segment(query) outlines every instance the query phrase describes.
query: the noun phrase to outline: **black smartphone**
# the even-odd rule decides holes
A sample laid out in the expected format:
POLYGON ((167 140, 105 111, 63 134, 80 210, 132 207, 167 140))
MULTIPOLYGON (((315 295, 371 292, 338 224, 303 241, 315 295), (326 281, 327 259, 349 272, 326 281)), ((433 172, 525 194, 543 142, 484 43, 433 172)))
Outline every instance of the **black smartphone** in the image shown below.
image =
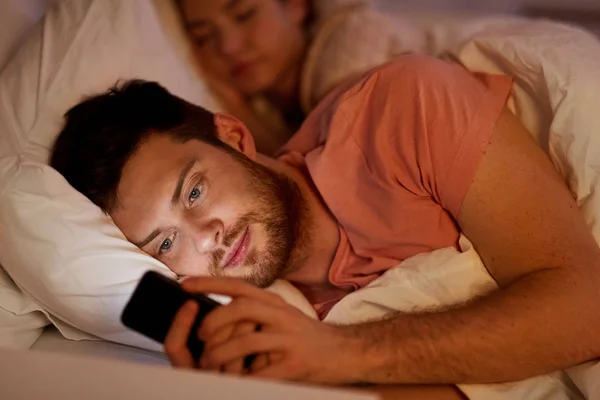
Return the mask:
POLYGON ((205 344, 198 337, 197 332, 204 317, 221 304, 205 295, 189 293, 182 289, 179 283, 153 271, 148 271, 143 275, 134 292, 122 313, 121 320, 124 325, 156 341, 163 343, 176 314, 183 304, 190 300, 196 301, 199 306, 199 311, 193 325, 191 333, 187 341, 187 346, 195 361, 199 360, 205 344))

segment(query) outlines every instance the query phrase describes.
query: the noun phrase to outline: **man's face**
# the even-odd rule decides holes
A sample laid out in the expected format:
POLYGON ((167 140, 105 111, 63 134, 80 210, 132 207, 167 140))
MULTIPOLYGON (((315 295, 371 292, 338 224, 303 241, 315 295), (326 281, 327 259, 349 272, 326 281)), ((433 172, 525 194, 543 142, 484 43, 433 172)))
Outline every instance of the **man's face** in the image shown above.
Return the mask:
POLYGON ((167 136, 157 134, 142 142, 125 166, 118 189, 117 205, 110 215, 128 239, 143 250, 164 263, 178 275, 189 276, 208 275, 241 277, 258 286, 267 287, 284 271, 297 238, 299 211, 301 199, 297 186, 290 180, 250 160, 240 153, 220 149, 200 141, 192 140, 183 143, 175 141, 167 136))

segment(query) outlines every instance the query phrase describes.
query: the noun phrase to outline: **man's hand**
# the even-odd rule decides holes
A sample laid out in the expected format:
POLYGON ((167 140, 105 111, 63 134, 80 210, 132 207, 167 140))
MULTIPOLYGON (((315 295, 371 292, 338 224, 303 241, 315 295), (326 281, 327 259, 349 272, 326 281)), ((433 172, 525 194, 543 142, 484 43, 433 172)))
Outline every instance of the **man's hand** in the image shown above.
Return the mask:
MULTIPOLYGON (((190 301, 181 308, 174 319, 172 327, 169 332, 165 341, 165 351, 169 358, 173 366, 183 368, 200 368, 185 345, 190 334, 198 334, 198 332, 191 332, 192 326, 198 311, 198 307, 197 303, 190 301)), ((257 329, 257 325, 250 322, 241 322, 237 324, 232 324, 216 332, 213 338, 212 345, 216 345, 240 336, 253 332, 257 329)), ((239 359, 223 365, 219 365, 216 369, 222 372, 241 375, 245 370, 244 359, 239 359)), ((266 365, 268 360, 266 356, 256 358, 252 365, 255 368, 266 365)), ((208 347, 207 343, 204 347, 208 347)))
MULTIPOLYGON (((191 332, 192 326, 198 312, 198 305, 192 301, 188 301, 179 311, 175 317, 172 328, 169 332, 165 341, 165 351, 173 366, 183 368, 198 368, 199 366, 193 358, 186 346, 186 341, 190 334, 198 334, 198 332, 191 332)), ((213 345, 219 344, 231 339, 242 336, 255 331, 257 329, 257 325, 250 322, 241 322, 238 324, 226 326, 214 335, 213 341, 213 345)), ((217 367, 219 371, 239 375, 243 373, 245 368, 243 359, 239 359, 217 367)), ((253 364, 257 366, 266 364, 266 358, 262 357, 255 360, 253 364)))
POLYGON ((360 379, 351 375, 355 369, 350 364, 356 353, 355 342, 339 328, 311 319, 298 310, 284 302, 278 295, 257 288, 237 279, 229 278, 206 278, 190 278, 181 285, 189 292, 214 293, 232 296, 232 302, 211 312, 204 320, 198 333, 200 338, 205 341, 205 349, 199 364, 195 365, 185 345, 198 306, 187 304, 181 309, 174 321, 165 344, 166 351, 174 366, 208 369, 239 373, 245 356, 259 354, 248 375, 256 377, 326 383, 347 383, 360 379), (262 326, 258 332, 253 329, 256 325, 262 326))

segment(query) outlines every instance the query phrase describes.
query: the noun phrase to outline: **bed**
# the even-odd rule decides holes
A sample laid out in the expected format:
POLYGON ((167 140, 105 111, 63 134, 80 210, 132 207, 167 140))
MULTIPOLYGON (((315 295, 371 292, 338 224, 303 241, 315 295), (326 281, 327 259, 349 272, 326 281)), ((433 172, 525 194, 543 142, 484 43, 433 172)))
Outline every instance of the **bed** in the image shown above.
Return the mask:
MULTIPOLYGON (((3 379, 9 380, 11 360, 25 368, 52 365, 57 353, 65 358, 62 379, 79 365, 93 366, 96 359, 100 370, 121 369, 135 375, 136 368, 122 364, 138 364, 139 374, 173 377, 159 346, 123 328, 117 317, 139 275, 147 269, 164 270, 162 266, 126 243, 121 233, 45 164, 49 145, 61 122, 59 115, 83 95, 105 89, 118 77, 135 75, 158 80, 182 97, 216 111, 222 108, 192 65, 189 49, 183 43, 173 10, 165 2, 82 0, 66 5, 55 3, 43 23, 32 24, 28 37, 14 54, 0 74, 0 260, 8 275, 0 271, 0 337, 2 346, 33 351, 7 354, 0 362, 3 379), (85 237, 105 251, 99 253, 78 239, 85 237), (96 286, 80 289, 82 277, 96 286), (86 290, 103 294, 98 298, 86 297, 86 290), (78 225, 57 224, 59 216, 78 225), (42 206, 35 202, 40 196, 48 200, 42 206), (85 73, 94 70, 94 81, 85 73), (87 46, 91 37, 95 47, 87 46), (84 254, 87 265, 80 264, 84 254)), ((417 13, 410 18, 422 31, 429 53, 453 59, 472 70, 514 75, 516 84, 511 106, 553 161, 573 191, 596 239, 600 241, 600 206, 596 160, 600 160, 600 139, 593 129, 600 125, 596 109, 600 106, 600 80, 596 73, 600 60, 600 46, 594 36, 567 26, 503 16, 437 15, 417 13), (535 69, 537 74, 523 73, 535 69)), ((328 317, 333 322, 351 322, 375 316, 377 312, 454 303, 493 289, 495 285, 465 237, 461 251, 450 249, 407 260, 358 295, 341 302, 328 317), (410 282, 413 289, 389 291, 410 282)), ((485 385, 460 387, 471 399, 597 399, 600 392, 600 367, 595 362, 568 370, 507 385, 485 385)), ((284 284, 279 293, 296 306, 310 313, 306 302, 284 284)), ((223 380, 224 399, 230 382, 236 391, 259 390, 245 381, 223 380)), ((265 384, 257 393, 276 393, 283 386, 289 395, 296 387, 265 384)), ((336 399, 334 391, 316 391, 310 396, 336 399)), ((35 395, 22 379, 19 384, 23 391, 3 393, 35 395)), ((189 386, 188 397, 199 384, 183 378, 189 386)), ((396 391, 410 397, 411 387, 396 391)), ((308 394, 298 387, 298 399, 308 394)), ((127 392, 113 392, 114 397, 125 396, 127 392)), ((11 386, 0 385, 0 394, 11 386)), ((347 391, 338 398, 351 398, 347 391)), ((51 373, 61 374, 59 367, 51 373)))

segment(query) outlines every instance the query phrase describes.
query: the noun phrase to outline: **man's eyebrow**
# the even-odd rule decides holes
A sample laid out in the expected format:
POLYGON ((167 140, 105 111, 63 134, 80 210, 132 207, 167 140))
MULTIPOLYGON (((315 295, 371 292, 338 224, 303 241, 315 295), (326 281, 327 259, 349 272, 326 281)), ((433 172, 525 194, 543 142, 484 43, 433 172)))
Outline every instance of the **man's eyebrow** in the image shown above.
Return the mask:
POLYGON ((146 238, 140 242, 134 242, 133 244, 140 248, 142 248, 144 247, 151 242, 160 234, 161 230, 157 228, 146 238))
MULTIPOLYGON (((181 195, 182 190, 185 179, 190 171, 196 163, 197 161, 196 159, 192 159, 187 163, 185 167, 182 171, 178 179, 171 201, 172 208, 176 203, 181 195)), ((155 239, 160 233, 161 229, 157 228, 144 239, 140 242, 134 242, 132 243, 140 248, 144 247, 155 239)))
MULTIPOLYGON (((188 29, 192 29, 202 27, 206 25, 207 25, 207 21, 206 21, 202 19, 188 21, 184 24, 188 29)), ((223 8, 224 10, 229 11, 237 6, 242 0, 229 0, 225 5, 223 8)))
POLYGON ((172 197, 171 202, 171 206, 174 207, 181 196, 183 185, 187 176, 189 172, 193 167, 197 161, 196 159, 192 159, 187 163, 185 167, 182 171, 178 179, 177 184, 172 197))

